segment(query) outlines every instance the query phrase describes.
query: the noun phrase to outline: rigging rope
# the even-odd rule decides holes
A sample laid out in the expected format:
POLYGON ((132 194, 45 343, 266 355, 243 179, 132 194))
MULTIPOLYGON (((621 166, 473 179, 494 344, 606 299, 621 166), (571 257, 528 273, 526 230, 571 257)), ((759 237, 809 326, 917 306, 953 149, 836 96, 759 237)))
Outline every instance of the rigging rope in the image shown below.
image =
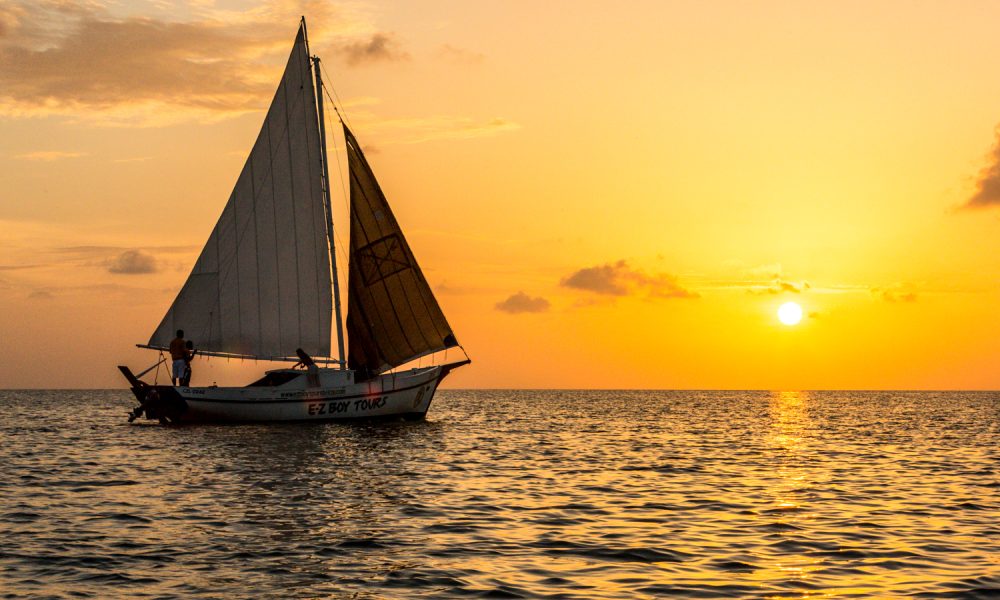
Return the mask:
MULTIPOLYGON (((333 235, 334 243, 339 258, 348 268, 338 271, 338 278, 343 279, 343 289, 347 289, 349 273, 349 254, 341 237, 334 227, 333 235)), ((334 144, 333 152, 337 165, 337 172, 342 192, 342 198, 343 206, 350 219, 350 213, 349 196, 346 188, 344 171, 337 148, 335 134, 333 138, 334 144)), ((327 83, 323 80, 322 85, 323 91, 326 95, 339 119, 350 127, 350 123, 346 118, 346 108, 343 116, 337 107, 338 96, 336 102, 327 89, 327 83)), ((319 62, 320 67, 329 79, 328 74, 323 63, 319 62)), ((336 96, 336 91, 331 84, 330 88, 336 96)), ((332 126, 332 117, 326 116, 332 126)))
MULTIPOLYGON (((353 130, 353 125, 347 116, 346 108, 344 104, 332 83, 332 79, 325 67, 325 63, 318 61, 325 78, 322 82, 322 90, 325 94, 339 120, 353 130)), ((350 215, 350 207, 349 196, 346 188, 344 171, 336 145, 336 137, 334 136, 334 153, 337 163, 337 170, 341 185, 344 205, 348 215, 350 215)), ((346 251, 339 235, 334 230, 334 242, 339 254, 344 263, 349 265, 349 256, 346 251)), ((472 360, 462 345, 457 345, 467 360, 472 360)), ((442 351, 430 353, 429 358, 432 364, 434 355, 442 351)), ((400 365, 389 370, 394 376, 400 365)), ((422 356, 417 358, 418 366, 422 365, 422 356)), ((445 362, 447 362, 447 348, 445 348, 445 362)), ((326 117, 332 122, 332 117, 326 117)))
MULTIPOLYGON (((324 90, 327 86, 327 81, 330 81, 330 88, 336 98, 336 103, 333 98, 330 98, 332 106, 340 119, 353 129, 353 126, 347 116, 346 108, 340 99, 335 88, 332 85, 332 78, 325 68, 325 64, 321 60, 320 67, 327 78, 323 83, 324 90), (343 110, 343 116, 337 108, 338 102, 343 110)), ((328 92, 327 96, 330 97, 328 92)))
POLYGON ((158 385, 159 365, 166 360, 164 356, 162 349, 159 353, 160 359, 157 363, 156 368, 154 375, 154 386, 158 385))
MULTIPOLYGON (((334 144, 333 153, 337 162, 337 169, 338 177, 342 191, 343 205, 349 217, 350 213, 349 200, 344 180, 343 168, 340 159, 336 144, 336 138, 334 135, 334 144)), ((339 257, 345 265, 349 265, 349 257, 342 240, 335 227, 333 232, 335 249, 336 247, 339 257)), ((348 283, 344 282, 345 290, 348 283)), ((327 119, 333 121, 328 115, 327 119)), ((340 270, 338 270, 338 277, 340 274, 340 270)), ((327 92, 327 97, 330 97, 327 92)), ((324 82, 324 88, 326 87, 324 82)))

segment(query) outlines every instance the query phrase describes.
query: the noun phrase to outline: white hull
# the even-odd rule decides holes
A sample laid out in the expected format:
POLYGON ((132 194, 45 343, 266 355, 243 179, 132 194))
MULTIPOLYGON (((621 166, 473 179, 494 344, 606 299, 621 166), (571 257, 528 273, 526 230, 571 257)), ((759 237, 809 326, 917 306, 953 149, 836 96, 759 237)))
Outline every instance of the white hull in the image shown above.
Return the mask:
POLYGON ((304 373, 293 381, 277 386, 254 386, 235 388, 211 387, 160 387, 160 396, 171 395, 170 390, 176 393, 186 406, 178 419, 181 423, 201 422, 269 422, 384 418, 393 417, 416 419, 423 418, 429 408, 439 383, 448 370, 440 365, 391 374, 385 374, 361 383, 353 383, 353 372, 323 370, 319 386, 309 386, 304 373))

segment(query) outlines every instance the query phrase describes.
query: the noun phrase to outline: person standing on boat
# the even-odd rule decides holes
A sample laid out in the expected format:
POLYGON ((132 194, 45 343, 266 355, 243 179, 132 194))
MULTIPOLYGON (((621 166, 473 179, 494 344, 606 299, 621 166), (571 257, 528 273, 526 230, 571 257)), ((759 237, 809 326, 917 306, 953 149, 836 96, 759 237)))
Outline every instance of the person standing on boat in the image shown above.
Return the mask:
POLYGON ((180 385, 186 387, 190 385, 192 374, 192 370, 191 365, 194 357, 197 351, 193 345, 193 341, 187 340, 185 343, 185 368, 183 377, 181 381, 180 385))
POLYGON ((169 346, 170 355, 173 361, 172 370, 172 385, 180 385, 183 380, 187 366, 187 359, 188 351, 185 343, 183 330, 179 329, 176 332, 176 337, 171 342, 169 346))

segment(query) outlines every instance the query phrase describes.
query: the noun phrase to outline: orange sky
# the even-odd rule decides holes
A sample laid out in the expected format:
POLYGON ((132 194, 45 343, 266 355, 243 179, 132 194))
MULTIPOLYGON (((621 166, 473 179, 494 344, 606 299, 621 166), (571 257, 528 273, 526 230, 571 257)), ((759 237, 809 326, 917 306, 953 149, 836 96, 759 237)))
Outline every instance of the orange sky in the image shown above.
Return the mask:
MULTIPOLYGON (((884 2, 329 2, 173 0, 139 3, 13 0, 0 8, 0 387, 122 387, 115 364, 144 368, 155 357, 132 346, 146 341, 179 289, 227 199, 272 96, 301 14, 307 15, 312 50, 319 55, 432 287, 474 364, 449 378, 450 387, 753 388, 1000 388, 1000 234, 1000 152, 995 129, 1000 120, 1000 4, 884 2), (788 300, 799 302, 808 316, 796 327, 779 324, 775 309, 788 300)), ((203 383, 243 384, 268 365, 210 360, 196 366, 203 383)), ((343 224, 347 203, 335 180, 333 201, 343 224)))

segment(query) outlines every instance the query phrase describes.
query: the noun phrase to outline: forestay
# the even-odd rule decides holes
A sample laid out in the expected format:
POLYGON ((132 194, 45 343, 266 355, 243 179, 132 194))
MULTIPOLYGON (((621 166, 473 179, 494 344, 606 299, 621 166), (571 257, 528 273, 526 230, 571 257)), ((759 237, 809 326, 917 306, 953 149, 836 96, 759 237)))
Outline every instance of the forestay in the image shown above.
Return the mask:
POLYGON ((300 347, 313 356, 330 356, 331 309, 331 282, 316 101, 303 25, 298 34, 282 79, 256 141, 219 220, 185 284, 149 341, 149 346, 167 346, 178 328, 201 349, 265 358, 291 356, 300 347))
POLYGON ((345 125, 344 129, 350 173, 350 255, 347 328, 348 332, 348 368, 369 373, 378 373, 431 353, 458 345, 455 336, 422 273, 374 175, 354 137, 345 125))

